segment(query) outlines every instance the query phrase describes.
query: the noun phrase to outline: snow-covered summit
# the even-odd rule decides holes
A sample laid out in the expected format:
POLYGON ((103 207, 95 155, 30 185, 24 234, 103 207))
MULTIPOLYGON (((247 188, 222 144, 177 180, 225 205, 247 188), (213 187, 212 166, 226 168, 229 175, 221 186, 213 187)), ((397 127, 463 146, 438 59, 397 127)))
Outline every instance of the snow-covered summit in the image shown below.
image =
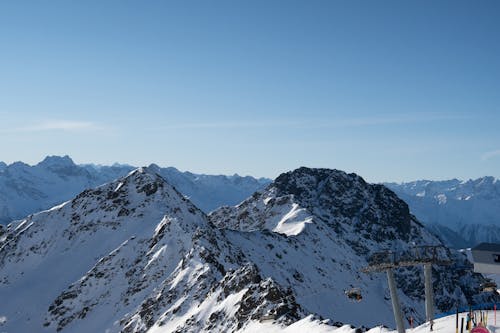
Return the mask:
POLYGON ((92 262, 96 256, 102 256, 131 237, 151 232, 166 213, 181 218, 181 213, 195 214, 198 220, 203 219, 204 214, 195 207, 157 174, 150 173, 141 168, 120 179, 93 189, 85 190, 70 201, 12 223, 4 228, 4 235, 0 240, 0 267, 4 267, 8 264, 9 270, 1 281, 7 284, 11 282, 18 283, 20 278, 31 270, 35 270, 52 256, 61 257, 64 253, 72 256, 78 254, 73 250, 93 244, 85 253, 78 253, 81 264, 85 257, 92 262), (25 263, 32 264, 25 267, 25 263))
MULTIPOLYGON (((259 192, 235 207, 223 207, 209 215, 211 222, 220 228, 241 231, 245 233, 229 233, 244 250, 245 254, 265 273, 282 285, 293 290, 299 303, 307 311, 337 320, 370 326, 380 322, 393 323, 391 308, 384 276, 363 274, 359 271, 368 264, 369 257, 376 252, 389 249, 402 253, 412 253, 413 245, 441 245, 440 240, 431 233, 410 213, 407 205, 390 190, 381 185, 367 183, 359 176, 336 170, 301 168, 281 175, 263 191, 259 192), (354 304, 347 299, 344 292, 354 287, 361 288, 363 295, 363 302, 354 304), (371 313, 372 309, 377 309, 378 316, 362 315, 371 313)), ((466 304, 488 296, 477 294, 480 277, 463 268, 467 263, 465 257, 448 250, 444 256, 454 261, 459 270, 448 267, 435 267, 437 309, 444 311, 456 303, 466 304)), ((423 278, 420 267, 400 270, 397 275, 405 315, 420 321, 424 318, 423 289, 423 278)))
POLYGON ((49 210, 38 213, 0 229, 0 299, 8 300, 0 309, 0 317, 4 319, 1 329, 10 332, 53 332, 62 330, 70 332, 96 332, 111 331, 142 332, 154 325, 195 330, 234 330, 247 322, 253 315, 256 319, 270 311, 289 312, 282 319, 299 315, 300 307, 283 307, 293 301, 293 296, 269 279, 263 277, 225 237, 222 232, 212 227, 204 214, 162 178, 148 168, 140 168, 115 181, 81 193, 73 199, 49 210), (191 319, 195 313, 200 323, 191 319))
POLYGON ((384 229, 384 237, 399 238, 405 240, 409 240, 411 225, 411 218, 407 205, 391 191, 385 187, 377 184, 368 184, 359 176, 355 174, 349 174, 338 170, 301 168, 281 175, 273 182, 278 191, 276 195, 291 194, 300 205, 321 216, 330 218, 351 219, 355 226, 364 229, 371 234, 376 229, 384 229))
MULTIPOLYGON (((293 171, 282 174, 270 185, 263 191, 256 193, 250 198, 235 207, 224 207, 213 214, 215 223, 223 227, 249 231, 263 228, 289 235, 298 234, 309 223, 314 219, 325 222, 333 227, 337 232, 341 231, 340 223, 346 223, 358 230, 362 230, 369 237, 377 237, 382 236, 388 239, 396 239, 409 240, 412 218, 409 213, 408 206, 391 191, 382 185, 366 183, 361 177, 355 174, 348 174, 342 171, 326 169, 314 169, 302 167, 293 171)), ((418 223, 414 218, 412 223, 418 223)))
MULTIPOLYGON (((154 234, 157 224, 164 219, 166 213, 171 221, 182 221, 186 216, 193 216, 190 221, 203 221, 203 214, 188 202, 172 187, 164 182, 158 175, 149 173, 144 169, 139 169, 116 181, 91 190, 84 191, 72 200, 54 208, 31 216, 7 226, 0 241, 0 299, 9 300, 8 308, 2 307, 2 315, 8 318, 7 330, 19 332, 29 332, 40 331, 45 313, 53 301, 63 292, 66 287, 83 276, 102 258, 132 241, 138 237, 142 239, 154 234)), ((59 327, 66 326, 59 322, 59 327)))

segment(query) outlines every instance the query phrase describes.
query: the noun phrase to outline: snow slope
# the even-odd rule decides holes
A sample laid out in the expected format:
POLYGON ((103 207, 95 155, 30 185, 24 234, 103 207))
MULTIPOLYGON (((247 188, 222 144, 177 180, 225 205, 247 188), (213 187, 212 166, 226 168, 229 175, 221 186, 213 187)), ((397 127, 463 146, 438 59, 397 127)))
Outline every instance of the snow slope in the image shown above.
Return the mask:
MULTIPOLYGON (((311 317, 307 317, 289 326, 285 327, 271 323, 265 323, 253 322, 243 331, 246 333, 256 333, 260 332, 277 333, 301 333, 305 332, 330 333, 355 333, 357 330, 347 325, 340 327, 330 326, 311 317)), ((456 333, 456 315, 452 315, 437 319, 435 319, 432 332, 437 333, 456 333)), ((482 312, 487 313, 487 322, 483 324, 491 333, 500 332, 500 313, 497 313, 499 321, 495 323, 495 312, 491 310, 482 312)), ((414 328, 407 328, 406 333, 427 333, 431 331, 428 322, 414 328)), ((369 329, 365 332, 370 333, 392 333, 397 331, 390 330, 384 327, 380 326, 369 329)), ((460 324, 463 317, 465 324, 467 313, 459 313, 459 326, 460 324)), ((464 323, 464 332, 468 332, 467 331, 464 323)), ((163 331, 158 331, 158 333, 166 333, 163 331)))

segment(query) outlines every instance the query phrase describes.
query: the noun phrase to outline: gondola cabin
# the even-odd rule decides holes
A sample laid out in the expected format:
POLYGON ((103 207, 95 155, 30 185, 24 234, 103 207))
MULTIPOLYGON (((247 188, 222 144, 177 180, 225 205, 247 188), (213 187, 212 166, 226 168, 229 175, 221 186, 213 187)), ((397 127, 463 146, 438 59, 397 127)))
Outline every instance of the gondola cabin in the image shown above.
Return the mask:
POLYGON ((487 281, 481 284, 480 287, 483 292, 492 292, 497 290, 497 284, 491 279, 487 279, 487 281))
POLYGON ((362 300, 362 297, 360 288, 352 288, 345 291, 346 296, 350 299, 358 302, 362 300))
POLYGON ((500 244, 490 243, 482 243, 471 249, 474 265, 474 272, 496 274, 500 274, 500 244))

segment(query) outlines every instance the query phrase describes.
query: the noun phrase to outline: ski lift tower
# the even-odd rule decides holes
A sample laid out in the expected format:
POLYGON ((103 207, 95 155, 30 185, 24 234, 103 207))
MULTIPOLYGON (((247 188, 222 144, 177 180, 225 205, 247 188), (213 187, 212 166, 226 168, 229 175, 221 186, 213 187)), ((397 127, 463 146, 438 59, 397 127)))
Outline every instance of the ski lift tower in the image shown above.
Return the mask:
POLYGON ((434 297, 433 293, 431 269, 433 264, 442 265, 447 265, 451 264, 451 260, 444 260, 439 258, 439 250, 445 250, 445 246, 419 246, 414 248, 414 254, 398 255, 394 252, 388 250, 375 253, 369 258, 369 266, 365 267, 361 271, 366 273, 386 271, 393 309, 398 333, 405 333, 405 331, 402 314, 400 307, 393 270, 394 268, 421 265, 424 267, 424 277, 426 309, 426 321, 433 322, 434 316, 434 297))

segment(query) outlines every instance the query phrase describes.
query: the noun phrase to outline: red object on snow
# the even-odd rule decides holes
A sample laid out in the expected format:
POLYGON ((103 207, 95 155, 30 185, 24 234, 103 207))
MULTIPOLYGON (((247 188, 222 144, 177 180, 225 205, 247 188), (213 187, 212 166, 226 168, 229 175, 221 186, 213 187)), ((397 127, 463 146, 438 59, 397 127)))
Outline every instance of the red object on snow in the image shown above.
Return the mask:
POLYGON ((490 333, 488 329, 482 326, 476 326, 478 327, 474 327, 471 331, 471 333, 490 333))

